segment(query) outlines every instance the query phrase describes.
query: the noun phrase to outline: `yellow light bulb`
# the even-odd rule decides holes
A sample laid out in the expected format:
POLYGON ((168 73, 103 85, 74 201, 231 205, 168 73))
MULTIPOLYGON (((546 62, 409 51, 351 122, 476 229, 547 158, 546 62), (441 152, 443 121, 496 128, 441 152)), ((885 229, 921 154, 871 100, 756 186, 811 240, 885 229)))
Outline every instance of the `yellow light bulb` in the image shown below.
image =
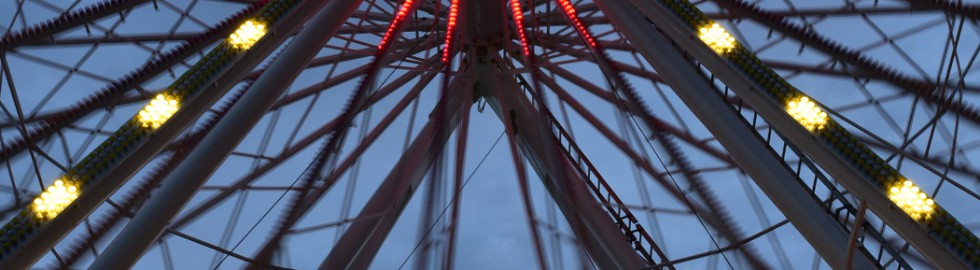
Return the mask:
POLYGON ((39 197, 34 199, 31 208, 36 218, 42 220, 49 220, 57 216, 79 196, 78 187, 74 183, 59 179, 52 183, 45 191, 41 193, 39 197))
POLYGON ((226 41, 232 48, 240 50, 247 50, 258 41, 266 34, 266 26, 263 22, 252 20, 248 20, 242 24, 239 28, 226 39, 226 41))
POLYGON ((730 52, 734 49, 737 44, 736 40, 722 27, 717 23, 712 23, 709 25, 702 26, 699 30, 699 38, 707 45, 718 54, 722 54, 730 52))
POLYGON ((887 190, 891 191, 888 196, 896 205, 914 219, 921 221, 930 218, 932 213, 936 209, 931 205, 934 205, 934 201, 927 196, 923 191, 910 180, 905 180, 895 184, 887 190))
POLYGON ((179 102, 174 97, 161 93, 151 100, 150 103, 139 112, 137 117, 142 127, 146 128, 157 129, 171 117, 175 113, 179 110, 179 102))
POLYGON ((823 128, 829 119, 826 113, 812 101, 808 97, 804 96, 787 102, 787 106, 786 109, 789 114, 803 126, 808 130, 812 132, 823 128))

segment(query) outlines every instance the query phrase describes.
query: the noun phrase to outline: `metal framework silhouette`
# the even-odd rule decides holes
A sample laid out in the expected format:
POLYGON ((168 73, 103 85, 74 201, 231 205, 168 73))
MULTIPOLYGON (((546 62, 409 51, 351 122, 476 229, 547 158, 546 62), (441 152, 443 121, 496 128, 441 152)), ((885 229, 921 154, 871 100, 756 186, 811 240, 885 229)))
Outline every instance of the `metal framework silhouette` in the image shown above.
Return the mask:
POLYGON ((173 249, 202 250, 214 255, 210 267, 283 268, 312 261, 322 269, 365 269, 377 263, 406 213, 418 214, 418 242, 407 253, 415 268, 456 268, 476 251, 461 247, 464 186, 499 143, 515 180, 536 268, 548 268, 657 269, 694 266, 759 269, 800 267, 795 246, 804 243, 815 264, 837 269, 980 268, 980 194, 980 149, 977 80, 970 76, 980 47, 980 7, 956 1, 854 1, 815 3, 805 1, 569 0, 229 0, 223 1, 109 0, 94 2, 19 1, 2 14, 0 94, 0 160, 8 180, 0 184, 5 225, 0 228, 0 269, 55 268, 127 269, 144 263, 175 267, 173 249), (290 255, 313 251, 296 239, 324 244, 317 258, 290 255), (474 139, 487 137, 486 118, 500 135, 493 144, 474 139))

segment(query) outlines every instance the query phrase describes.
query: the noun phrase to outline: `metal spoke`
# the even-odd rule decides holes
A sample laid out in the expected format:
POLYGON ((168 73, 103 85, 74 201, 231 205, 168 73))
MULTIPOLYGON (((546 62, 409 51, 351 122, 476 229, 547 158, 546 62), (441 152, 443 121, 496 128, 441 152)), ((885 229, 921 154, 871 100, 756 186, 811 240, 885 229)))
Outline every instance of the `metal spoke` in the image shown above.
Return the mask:
POLYGON ((0 182, 0 268, 234 268, 257 269, 431 268, 648 269, 729 268, 980 268, 980 220, 971 212, 980 201, 980 140, 969 135, 980 133, 980 101, 978 4, 943 0, 811 2, 802 0, 507 0, 132 0, 19 0, 0 3, 0 171, 7 179, 0 182), (313 18, 326 5, 333 16, 313 18), (505 138, 508 150, 492 152, 505 138))

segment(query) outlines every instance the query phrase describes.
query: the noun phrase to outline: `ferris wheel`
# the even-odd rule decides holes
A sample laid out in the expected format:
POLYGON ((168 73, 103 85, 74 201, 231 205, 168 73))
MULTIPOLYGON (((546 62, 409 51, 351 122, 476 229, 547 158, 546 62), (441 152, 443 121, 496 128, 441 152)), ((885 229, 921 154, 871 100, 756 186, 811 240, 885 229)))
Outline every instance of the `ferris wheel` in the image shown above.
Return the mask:
POLYGON ((955 1, 531 0, 468 1, 464 0, 21 0, 0 2, 0 175, 0 269, 197 269, 201 268, 298 269, 570 269, 768 269, 828 268, 841 269, 980 269, 980 119, 980 77, 973 75, 980 48, 980 5, 955 1))

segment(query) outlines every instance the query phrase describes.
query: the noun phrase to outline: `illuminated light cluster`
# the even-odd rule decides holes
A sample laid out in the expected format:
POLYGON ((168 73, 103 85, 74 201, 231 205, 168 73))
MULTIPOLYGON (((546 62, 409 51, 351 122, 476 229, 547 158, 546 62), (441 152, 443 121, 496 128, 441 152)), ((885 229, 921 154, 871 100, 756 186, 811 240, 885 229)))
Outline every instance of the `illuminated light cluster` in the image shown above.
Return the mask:
POLYGON ((594 39, 579 19, 576 11, 570 0, 556 0, 558 3, 564 10, 567 16, 581 36, 587 41, 590 46, 595 47, 597 45, 594 39))
POLYGON ((513 15, 518 34, 521 41, 522 52, 525 58, 529 59, 531 53, 529 45, 527 40, 525 31, 523 23, 523 12, 520 4, 520 0, 511 0, 510 2, 511 4, 513 15))
POLYGON ((786 108, 787 112, 796 120, 808 130, 812 132, 823 128, 828 121, 828 115, 811 100, 807 97, 803 96, 788 102, 786 108))
POLYGON ((888 197, 900 208, 915 220, 924 220, 928 219, 935 209, 935 202, 931 199, 923 192, 910 180, 904 180, 889 188, 888 197))
POLYGON ((702 26, 699 30, 698 36, 702 41, 718 54, 724 54, 732 51, 736 47, 737 43, 736 39, 727 32, 722 26, 717 23, 712 23, 709 25, 702 26))
POLYGON ((449 63, 449 58, 452 47, 452 41, 454 37, 455 32, 457 23, 459 0, 452 0, 449 11, 449 15, 445 40, 445 45, 442 58, 443 63, 449 63))
POLYGON ((410 12, 414 4, 415 0, 405 0, 400 7, 378 46, 379 51, 384 49, 393 37, 393 35, 396 31, 402 24, 410 12))
POLYGON ((59 214, 79 196, 79 188, 73 183, 58 179, 35 199, 31 207, 37 219, 46 221, 54 218, 59 214))
MULTIPOLYGON (((142 144, 147 136, 153 136, 153 132, 140 132, 136 130, 154 126, 150 120, 153 115, 160 115, 165 120, 173 112, 165 114, 151 113, 155 105, 144 108, 146 118, 136 114, 93 150, 89 152, 69 169, 70 173, 43 190, 39 196, 28 201, 27 205, 4 224, 0 224, 0 262, 21 259, 15 256, 27 245, 36 240, 36 236, 42 232, 44 224, 59 216, 69 208, 74 207, 73 202, 86 190, 86 186, 105 180, 106 170, 129 159, 140 148, 132 146, 142 144)), ((241 16, 250 16, 251 22, 243 20, 242 25, 233 25, 237 30, 234 35, 230 35, 223 39, 223 44, 209 51, 181 76, 168 87, 168 96, 163 97, 164 103, 156 102, 162 108, 171 107, 170 99, 176 100, 179 105, 196 96, 216 79, 216 75, 229 70, 233 65, 228 64, 237 61, 236 56, 262 38, 274 23, 292 14, 298 8, 302 8, 305 1, 289 0, 264 0, 251 7, 239 14, 241 16)))
POLYGON ((233 33, 227 38, 226 42, 234 48, 240 50, 247 50, 264 36, 267 32, 265 23, 254 20, 247 20, 233 33))
POLYGON ((146 128, 157 129, 171 117, 175 113, 179 110, 179 101, 175 98, 165 94, 159 94, 153 99, 138 113, 137 117, 142 127, 146 128))
MULTIPOLYGON (((659 0, 654 2, 671 11, 676 18, 684 22, 693 35, 703 34, 701 39, 710 46, 712 42, 723 45, 719 53, 731 64, 736 66, 753 80, 756 85, 769 93, 768 97, 779 102, 796 101, 800 115, 809 115, 820 123, 824 122, 822 129, 819 125, 812 125, 814 134, 829 146, 835 148, 840 156, 855 165, 870 181, 883 186, 882 192, 908 215, 925 227, 934 238, 942 243, 975 269, 980 269, 980 239, 970 230, 942 209, 939 204, 915 187, 913 183, 901 177, 901 173, 876 154, 858 138, 830 119, 823 120, 823 114, 811 108, 818 108, 816 104, 804 103, 801 107, 799 101, 804 94, 800 92, 761 60, 751 51, 741 47, 738 41, 723 32, 721 26, 714 26, 710 18, 688 0, 659 0), (810 105, 811 110, 805 110, 810 105)), ((788 111, 790 106, 786 103, 788 111)))

